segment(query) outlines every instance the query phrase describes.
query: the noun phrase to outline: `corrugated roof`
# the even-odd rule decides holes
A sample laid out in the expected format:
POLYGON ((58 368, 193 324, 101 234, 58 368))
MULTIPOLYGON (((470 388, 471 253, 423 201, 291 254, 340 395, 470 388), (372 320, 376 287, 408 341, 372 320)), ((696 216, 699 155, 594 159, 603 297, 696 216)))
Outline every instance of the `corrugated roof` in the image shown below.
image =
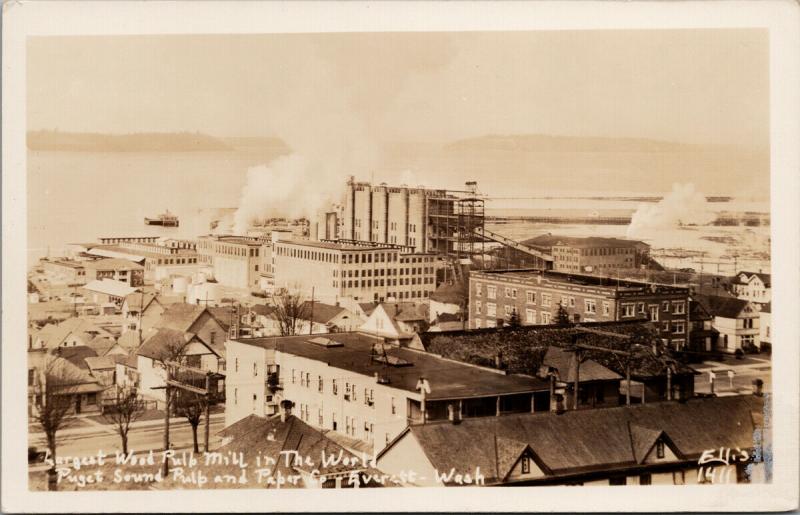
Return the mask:
POLYGON ((392 367, 372 359, 373 346, 382 344, 383 339, 361 333, 345 332, 335 334, 335 340, 343 346, 327 348, 308 342, 308 336, 295 336, 239 339, 238 343, 272 349, 326 363, 330 366, 346 370, 372 378, 377 373, 389 379, 390 386, 412 392, 417 392, 416 385, 421 376, 427 378, 432 392, 427 397, 432 400, 476 397, 549 390, 549 383, 538 378, 520 375, 507 375, 479 367, 445 359, 432 354, 409 349, 386 346, 386 355, 410 362, 412 366, 392 367))
POLYGON ((655 437, 663 432, 676 449, 680 459, 695 460, 707 449, 728 448, 752 449, 754 445, 753 433, 756 428, 752 414, 763 412, 764 398, 753 396, 732 396, 689 400, 685 403, 665 402, 601 409, 569 411, 560 415, 549 412, 463 419, 459 424, 435 422, 409 427, 434 467, 441 470, 455 469, 456 473, 474 473, 475 467, 480 465, 489 482, 501 480, 503 476, 494 463, 506 463, 519 448, 519 442, 525 442, 550 473, 557 476, 580 472, 638 465, 644 448, 654 443, 655 437), (631 427, 635 433, 632 440, 631 427))

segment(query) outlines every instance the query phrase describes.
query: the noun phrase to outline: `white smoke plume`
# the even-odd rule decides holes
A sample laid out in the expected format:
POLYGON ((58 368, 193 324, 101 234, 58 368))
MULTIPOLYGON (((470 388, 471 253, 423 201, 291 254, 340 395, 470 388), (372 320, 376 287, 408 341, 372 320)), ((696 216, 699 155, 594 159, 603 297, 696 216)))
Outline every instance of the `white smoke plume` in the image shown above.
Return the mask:
POLYGON ((698 192, 693 183, 681 184, 675 183, 671 192, 656 204, 642 203, 638 207, 627 230, 627 238, 644 238, 653 239, 658 237, 660 232, 675 229, 681 226, 692 225, 706 225, 714 221, 716 215, 710 208, 704 195, 698 192))
POLYGON ((306 46, 300 46, 276 73, 275 82, 281 85, 279 108, 264 114, 265 123, 273 134, 283 139, 292 150, 292 154, 249 170, 234 220, 234 232, 240 234, 245 233, 251 221, 258 218, 283 217, 296 218, 304 216, 313 220, 323 208, 340 201, 347 177, 369 178, 381 162, 383 145, 392 138, 391 125, 379 117, 382 107, 393 102, 409 74, 394 66, 395 59, 420 61, 418 73, 447 63, 452 53, 447 46, 432 51, 423 44, 390 44, 367 46, 357 37, 350 35, 316 37, 303 35, 306 46), (367 77, 351 58, 360 54, 377 69, 367 77))

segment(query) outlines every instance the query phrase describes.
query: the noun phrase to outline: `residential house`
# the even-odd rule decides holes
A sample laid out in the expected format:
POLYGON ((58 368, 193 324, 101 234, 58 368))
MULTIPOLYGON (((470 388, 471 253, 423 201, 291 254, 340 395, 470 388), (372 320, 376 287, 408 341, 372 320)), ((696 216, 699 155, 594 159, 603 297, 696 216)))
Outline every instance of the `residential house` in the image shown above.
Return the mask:
MULTIPOLYGON (((558 347, 550 346, 545 354, 539 377, 553 377, 554 387, 559 383, 563 391, 565 409, 583 409, 616 406, 620 404, 620 386, 623 376, 591 359, 587 359, 577 363, 575 352, 570 352, 558 347), (577 408, 575 404, 574 389, 576 378, 579 383, 577 408)), ((555 398, 551 397, 551 402, 555 402, 555 398)))
POLYGON ((693 352, 711 352, 715 350, 716 343, 719 337, 719 333, 713 326, 714 317, 709 313, 702 303, 695 300, 690 300, 690 335, 688 351, 693 352))
MULTIPOLYGON (((188 367, 217 375, 223 372, 221 355, 210 345, 205 343, 197 334, 169 328, 159 328, 148 338, 136 352, 136 371, 138 375, 138 388, 140 395, 156 401, 159 406, 163 406, 165 399, 164 387, 166 383, 166 372, 165 361, 172 360, 178 361, 188 367), (175 352, 180 348, 180 353, 175 352)), ((121 381, 128 382, 127 376, 121 381)))
MULTIPOLYGON (((343 306, 316 302, 304 301, 298 311, 301 315, 296 322, 295 334, 319 334, 351 331, 356 330, 365 320, 343 306)), ((280 322, 276 310, 267 306, 259 309, 262 314, 257 316, 257 320, 262 324, 262 330, 258 333, 265 336, 277 336, 281 334, 280 322)))
POLYGON ((756 303, 769 303, 771 300, 771 274, 742 271, 737 274, 731 281, 731 286, 734 294, 740 299, 756 303))
POLYGON ((700 303, 709 314, 713 316, 712 327, 720 333, 713 348, 726 353, 734 353, 739 350, 747 351, 760 348, 760 330, 759 326, 760 318, 760 306, 755 303, 737 298, 724 297, 708 295, 696 295, 695 300, 700 303))
POLYGON ((408 345, 416 333, 425 331, 429 328, 428 315, 428 306, 422 303, 402 302, 388 302, 379 304, 371 312, 364 323, 359 327, 359 331, 377 335, 384 338, 390 342, 408 345))
POLYGON ((460 484, 490 486, 597 485, 663 485, 706 484, 724 482, 766 482, 764 451, 753 435, 765 431, 763 420, 764 398, 755 396, 732 396, 715 398, 691 399, 683 403, 657 403, 603 409, 570 411, 561 414, 547 413, 531 413, 416 424, 412 424, 376 456, 377 468, 390 475, 410 470, 417 472, 411 486, 456 486, 460 484), (702 458, 720 449, 730 450, 730 459, 704 462, 702 458))
POLYGON ((168 306, 158 294, 153 292, 146 293, 140 292, 136 292, 130 294, 125 297, 121 308, 123 317, 125 322, 123 325, 123 333, 130 330, 137 331, 140 326, 144 329, 148 329, 154 326, 156 322, 164 312, 168 306))
POLYGON ((184 303, 176 303, 168 306, 160 318, 153 326, 157 329, 165 328, 193 334, 205 344, 213 348, 216 354, 224 359, 224 343, 227 338, 228 328, 223 322, 213 315, 209 309, 204 306, 184 303))
POLYGON ((125 358, 128 356, 95 356, 93 357, 86 357, 84 360, 91 375, 102 385, 108 387, 115 384, 116 366, 119 357, 125 358))
POLYGON ((100 409, 100 396, 106 388, 95 378, 91 376, 87 368, 77 366, 67 359, 57 356, 53 357, 45 357, 35 366, 28 369, 28 379, 29 415, 35 415, 47 403, 50 396, 67 396, 69 405, 67 414, 76 414, 96 412, 100 409), (59 378, 57 383, 51 383, 48 387, 48 378, 59 378))
POLYGON ((30 346, 35 349, 42 348, 50 350, 60 347, 72 347, 80 345, 87 345, 99 338, 113 341, 113 336, 110 332, 103 328, 98 326, 92 322, 83 318, 72 317, 56 324, 47 324, 40 330, 34 334, 30 342, 30 346))

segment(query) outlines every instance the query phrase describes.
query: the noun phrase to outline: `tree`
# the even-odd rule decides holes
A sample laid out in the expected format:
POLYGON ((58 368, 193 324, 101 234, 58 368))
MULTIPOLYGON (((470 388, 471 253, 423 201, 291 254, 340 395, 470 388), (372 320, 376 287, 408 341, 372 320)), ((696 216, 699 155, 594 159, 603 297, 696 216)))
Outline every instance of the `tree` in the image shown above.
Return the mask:
POLYGON ((206 397, 207 396, 184 390, 179 390, 175 395, 175 413, 186 418, 192 428, 194 452, 199 453, 199 449, 197 433, 197 429, 206 410, 208 401, 206 397))
POLYGON ((558 308, 556 315, 555 320, 556 325, 561 326, 569 326, 573 325, 570 315, 566 309, 563 304, 559 303, 558 308))
POLYGON ((519 315, 516 309, 513 309, 508 321, 508 326, 512 328, 516 328, 521 326, 521 323, 519 315))
POLYGON ((309 304, 304 302, 298 293, 293 293, 285 291, 273 297, 275 309, 273 315, 278 323, 281 336, 289 336, 297 334, 300 330, 302 321, 310 319, 310 314, 311 308, 309 304))
POLYGON ((114 399, 111 404, 104 407, 103 416, 108 423, 114 425, 121 439, 123 453, 128 454, 128 434, 131 423, 139 419, 145 410, 145 403, 139 396, 134 389, 126 388, 117 388, 114 399))
POLYGON ((79 385, 89 382, 85 376, 79 369, 63 358, 51 357, 44 362, 41 372, 41 385, 42 389, 41 400, 35 411, 33 418, 41 427, 45 435, 52 465, 48 472, 48 489, 56 490, 56 469, 57 433, 63 426, 67 417, 74 407, 74 398, 77 393, 79 385))

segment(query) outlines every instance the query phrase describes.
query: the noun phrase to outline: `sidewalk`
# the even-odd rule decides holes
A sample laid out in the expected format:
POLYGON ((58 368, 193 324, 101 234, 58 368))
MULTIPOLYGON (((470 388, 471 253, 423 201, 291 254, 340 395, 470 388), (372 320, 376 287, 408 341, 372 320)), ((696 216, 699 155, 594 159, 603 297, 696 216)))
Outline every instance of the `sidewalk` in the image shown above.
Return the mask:
MULTIPOLYGON (((77 416, 70 420, 80 420, 87 425, 83 427, 75 427, 62 430, 57 433, 61 436, 83 435, 101 432, 108 432, 111 434, 117 434, 116 426, 111 424, 101 424, 93 420, 89 419, 89 416, 77 416)), ((163 426, 164 422, 163 418, 156 420, 137 421, 130 424, 130 429, 132 430, 137 428, 163 426)), ((29 439, 44 438, 45 434, 41 431, 35 432, 30 429, 35 426, 32 423, 29 427, 29 439)), ((170 417, 170 425, 181 424, 189 424, 185 417, 170 417)), ((214 421, 225 417, 225 412, 210 414, 210 419, 214 421)))

